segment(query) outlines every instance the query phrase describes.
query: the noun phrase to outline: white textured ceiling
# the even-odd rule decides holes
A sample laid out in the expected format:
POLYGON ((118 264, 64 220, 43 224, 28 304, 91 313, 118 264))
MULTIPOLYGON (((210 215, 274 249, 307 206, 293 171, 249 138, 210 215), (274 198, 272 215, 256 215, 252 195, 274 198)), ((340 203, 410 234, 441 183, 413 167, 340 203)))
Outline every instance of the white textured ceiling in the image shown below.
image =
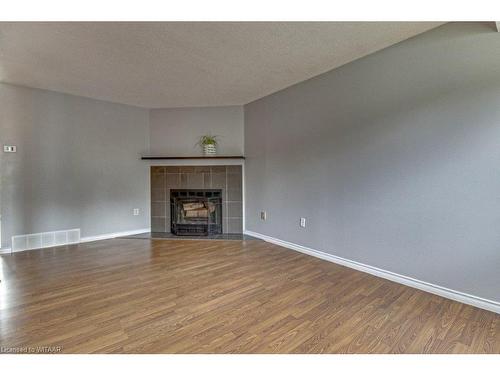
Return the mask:
POLYGON ((441 24, 429 22, 309 22, 305 23, 287 22, 236 22, 226 23, 220 22, 198 23, 194 22, 124 23, 5 23, 0 23, 0 81, 151 108, 197 106, 238 105, 247 103, 428 30, 441 24))

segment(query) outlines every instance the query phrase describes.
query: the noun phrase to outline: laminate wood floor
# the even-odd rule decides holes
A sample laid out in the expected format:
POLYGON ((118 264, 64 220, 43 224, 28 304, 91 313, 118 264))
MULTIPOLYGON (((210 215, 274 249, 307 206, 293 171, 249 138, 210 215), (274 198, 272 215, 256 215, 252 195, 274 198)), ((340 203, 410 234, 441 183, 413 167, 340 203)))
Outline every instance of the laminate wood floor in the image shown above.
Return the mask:
POLYGON ((24 252, 0 257, 0 346, 4 348, 59 346, 62 353, 417 353, 500 353, 500 315, 446 299, 257 240, 235 241, 197 241, 115 239, 71 246, 24 252))

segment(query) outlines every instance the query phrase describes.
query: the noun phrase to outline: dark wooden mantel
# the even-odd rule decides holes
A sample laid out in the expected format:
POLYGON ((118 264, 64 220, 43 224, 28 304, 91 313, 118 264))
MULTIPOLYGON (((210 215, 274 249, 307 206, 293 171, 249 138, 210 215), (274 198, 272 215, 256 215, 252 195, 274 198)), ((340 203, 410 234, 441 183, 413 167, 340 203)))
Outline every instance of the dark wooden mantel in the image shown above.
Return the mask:
POLYGON ((217 159, 245 159, 245 157, 243 156, 225 156, 219 155, 217 156, 163 156, 143 156, 142 155, 141 160, 192 160, 197 160, 204 159, 202 160, 217 159))

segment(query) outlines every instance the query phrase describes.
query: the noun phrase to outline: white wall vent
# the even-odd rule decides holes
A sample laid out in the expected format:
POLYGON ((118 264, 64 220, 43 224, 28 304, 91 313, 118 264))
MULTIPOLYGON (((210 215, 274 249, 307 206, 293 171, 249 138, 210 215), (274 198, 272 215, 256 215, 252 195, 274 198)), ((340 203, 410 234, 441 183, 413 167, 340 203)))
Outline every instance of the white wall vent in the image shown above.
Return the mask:
POLYGON ((13 236, 12 239, 12 252, 59 246, 71 244, 76 244, 80 242, 80 229, 70 229, 70 230, 47 232, 13 236))

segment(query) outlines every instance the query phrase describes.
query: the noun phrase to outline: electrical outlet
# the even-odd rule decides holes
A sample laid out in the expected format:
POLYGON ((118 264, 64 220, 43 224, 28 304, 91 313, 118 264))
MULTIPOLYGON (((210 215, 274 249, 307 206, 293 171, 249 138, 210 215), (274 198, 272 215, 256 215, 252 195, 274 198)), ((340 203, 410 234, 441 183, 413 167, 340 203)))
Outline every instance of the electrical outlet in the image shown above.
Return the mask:
POLYGON ((16 146, 4 145, 3 147, 3 151, 6 153, 13 153, 17 152, 17 148, 16 146))
POLYGON ((262 211, 261 210, 260 215, 261 220, 265 221, 267 219, 267 215, 266 211, 262 211))
POLYGON ((138 216, 140 212, 139 208, 134 208, 133 210, 133 214, 134 216, 138 216))
POLYGON ((300 220, 300 227, 301 227, 305 228, 306 226, 306 218, 301 217, 300 220))

